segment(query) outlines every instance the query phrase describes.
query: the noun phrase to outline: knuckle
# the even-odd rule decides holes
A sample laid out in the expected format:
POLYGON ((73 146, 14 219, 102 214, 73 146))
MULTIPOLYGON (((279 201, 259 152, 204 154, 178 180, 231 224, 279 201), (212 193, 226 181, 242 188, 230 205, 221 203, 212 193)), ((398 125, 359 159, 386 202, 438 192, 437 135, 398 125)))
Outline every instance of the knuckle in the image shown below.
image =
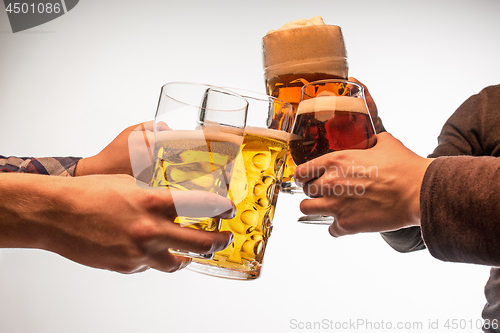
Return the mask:
POLYGON ((157 206, 161 204, 161 199, 156 192, 160 190, 154 190, 146 189, 146 190, 142 192, 142 194, 138 199, 141 206, 148 208, 152 208, 157 206))
POLYGON ((130 269, 134 270, 140 263, 144 262, 147 256, 145 251, 139 247, 135 246, 129 246, 123 251, 122 255, 123 259, 123 263, 127 265, 130 269))
POLYGON ((191 258, 176 255, 167 250, 165 251, 162 250, 155 253, 152 259, 154 263, 153 269, 154 268, 167 273, 171 273, 175 272, 184 268, 191 262, 191 258))
POLYGON ((159 232, 157 225, 152 221, 145 219, 140 222, 141 223, 136 223, 131 229, 131 237, 137 245, 143 245, 156 238, 159 232))
POLYGON ((137 272, 137 269, 139 266, 133 263, 126 260, 122 260, 119 262, 114 264, 111 268, 111 270, 122 274, 131 274, 137 272))
POLYGON ((350 222, 352 221, 342 219, 338 219, 337 221, 339 228, 340 228, 344 231, 349 234, 355 234, 359 232, 357 224, 350 222))
POLYGON ((144 209, 150 212, 159 212, 157 211, 166 212, 170 216, 176 216, 176 212, 175 208, 174 201, 168 190, 158 189, 147 189, 142 192, 138 199, 139 205, 144 209))
POLYGON ((304 179, 309 177, 311 173, 312 168, 311 168, 309 163, 307 163, 297 166, 294 172, 294 177, 300 180, 300 179, 304 179))
POLYGON ((165 270, 165 272, 169 273, 173 273, 184 268, 187 265, 183 262, 177 262, 169 265, 165 270))
POLYGON ((343 166, 348 165, 352 162, 352 159, 349 154, 345 151, 339 151, 334 154, 331 154, 334 156, 331 156, 331 163, 339 168, 343 166))
POLYGON ((329 175, 323 178, 322 179, 322 185, 326 187, 330 188, 336 185, 336 184, 340 184, 342 183, 342 179, 336 174, 329 174, 329 175))
POLYGON ((342 159, 343 154, 342 151, 338 151, 338 152, 327 154, 326 157, 325 163, 329 168, 334 167, 336 167, 338 164, 342 159))
POLYGON ((133 269, 129 266, 122 265, 118 265, 119 266, 115 266, 117 267, 112 270, 114 271, 123 274, 131 274, 133 273, 133 269))
POLYGON ((158 236, 158 229, 153 221, 144 220, 139 223, 135 223, 128 229, 126 239, 121 246, 117 247, 115 250, 120 259, 114 270, 123 273, 134 273, 147 262, 150 253, 156 246, 156 240, 158 236))

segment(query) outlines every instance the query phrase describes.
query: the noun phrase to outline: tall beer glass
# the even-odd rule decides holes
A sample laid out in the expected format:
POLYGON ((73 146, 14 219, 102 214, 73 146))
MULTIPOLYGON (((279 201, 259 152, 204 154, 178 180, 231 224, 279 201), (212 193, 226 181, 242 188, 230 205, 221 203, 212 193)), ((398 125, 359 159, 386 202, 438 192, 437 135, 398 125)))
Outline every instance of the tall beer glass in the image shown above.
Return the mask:
MULTIPOLYGON (((313 26, 306 26, 290 29, 274 31, 265 36, 262 41, 264 72, 267 94, 281 99, 293 104, 295 114, 301 98, 301 90, 302 86, 313 81, 325 79, 347 79, 348 73, 347 53, 341 29, 338 25, 315 25, 313 26)), ((289 193, 302 193, 302 189, 297 187, 293 183, 293 177, 295 166, 289 155, 286 167, 281 191, 289 193)))
POLYGON ((290 104, 275 98, 262 94, 231 88, 227 88, 245 97, 249 103, 247 122, 240 157, 236 161, 229 188, 229 196, 237 206, 237 215, 231 220, 222 220, 220 230, 230 230, 234 236, 234 241, 229 247, 222 251, 215 253, 214 258, 210 260, 193 260, 188 269, 214 276, 236 279, 255 279, 260 275, 265 249, 273 228, 272 224, 284 168, 293 120, 293 109, 290 104))
MULTIPOLYGON (((155 119, 155 142, 153 176, 149 186, 178 190, 208 191, 226 197, 228 193, 228 186, 243 139, 243 132, 246 121, 248 102, 242 97, 225 89, 202 84, 183 82, 174 82, 163 85, 155 119)), ((175 222, 182 226, 207 231, 219 231, 220 219, 210 216, 195 218, 183 216, 182 207, 176 205, 177 215, 175 222)), ((182 252, 171 248, 173 253, 194 258, 212 258, 214 254, 199 254, 182 252)))
MULTIPOLYGON (((302 98, 300 102, 292 132, 296 136, 290 143, 290 151, 294 162, 298 165, 309 161, 315 158, 331 152, 348 149, 366 149, 375 145, 376 141, 375 131, 371 117, 365 101, 363 86, 356 83, 344 80, 321 80, 302 86, 302 98)), ((298 220, 305 223, 324 224, 332 224, 333 217, 305 216, 298 220)))

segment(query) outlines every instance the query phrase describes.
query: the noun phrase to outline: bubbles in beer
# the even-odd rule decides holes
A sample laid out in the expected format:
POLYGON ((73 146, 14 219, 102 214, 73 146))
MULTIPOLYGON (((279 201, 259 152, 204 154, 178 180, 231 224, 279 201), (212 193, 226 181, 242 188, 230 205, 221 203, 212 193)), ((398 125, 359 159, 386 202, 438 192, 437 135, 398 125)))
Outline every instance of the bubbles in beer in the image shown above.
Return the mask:
POLYGON ((270 164, 271 160, 271 157, 269 152, 265 152, 267 153, 259 153, 254 156, 252 160, 255 167, 259 170, 263 170, 268 168, 270 164))
MULTIPOLYGON (((221 195, 226 197, 228 190, 228 182, 231 176, 232 166, 241 146, 236 142, 217 141, 222 138, 230 138, 224 133, 218 136, 196 133, 169 131, 164 137, 155 144, 155 152, 156 160, 150 187, 166 187, 172 190, 196 190, 207 191, 221 195)), ((182 226, 208 231, 214 231, 218 229, 220 218, 202 217, 195 218, 180 216, 174 221, 182 226)))
MULTIPOLYGON (((218 266, 247 272, 250 276, 257 277, 260 273, 261 262, 267 241, 272 229, 272 221, 277 200, 277 197, 287 154, 288 138, 282 137, 279 131, 255 128, 246 132, 241 150, 245 168, 235 168, 229 189, 229 196, 234 198, 242 188, 248 189, 244 198, 237 202, 237 214, 233 219, 221 221, 220 230, 228 230, 233 232, 234 240, 231 246, 215 254, 211 264, 215 263, 218 266), (244 171, 244 177, 240 174, 244 171)), ((194 259, 199 263, 203 263, 203 260, 194 259)))
POLYGON ((257 226, 258 222, 259 215, 256 209, 251 209, 253 210, 247 210, 241 213, 241 214, 240 218, 243 223, 243 224, 255 227, 257 226))

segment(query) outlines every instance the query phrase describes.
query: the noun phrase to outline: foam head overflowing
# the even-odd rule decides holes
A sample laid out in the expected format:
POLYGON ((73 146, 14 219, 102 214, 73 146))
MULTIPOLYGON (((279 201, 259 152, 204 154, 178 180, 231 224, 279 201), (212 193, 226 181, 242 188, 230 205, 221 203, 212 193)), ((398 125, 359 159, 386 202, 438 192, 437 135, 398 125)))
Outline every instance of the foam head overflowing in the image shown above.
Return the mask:
POLYGON ((243 132, 240 128, 235 130, 229 127, 222 127, 208 126, 194 130, 171 130, 159 131, 155 133, 155 142, 161 145, 164 141, 185 141, 186 145, 192 144, 196 146, 199 142, 208 141, 213 141, 226 142, 238 145, 241 145, 243 140, 243 132))
POLYGON ((321 25, 326 25, 324 22, 322 17, 318 16, 315 16, 310 19, 300 19, 289 22, 284 25, 280 28, 276 30, 271 30, 267 33, 268 35, 271 33, 278 31, 308 26, 321 25))
POLYGON ((295 138, 295 139, 298 137, 294 134, 283 131, 265 128, 247 126, 245 129, 245 133, 277 140, 288 142, 295 138))
POLYGON ((332 67, 338 67, 340 77, 347 77, 347 53, 341 29, 339 26, 331 25, 326 25, 321 17, 317 16, 310 19, 304 19, 293 21, 284 25, 283 27, 277 30, 271 30, 263 39, 263 61, 265 72, 277 72, 273 74, 305 73, 318 72, 320 73, 330 71, 332 67))
MULTIPOLYGON (((368 114, 367 106, 363 98, 360 98, 348 96, 321 96, 318 97, 302 101, 299 106, 297 114, 312 113, 318 113, 322 111, 337 112, 341 111, 348 112, 353 112, 365 114, 368 114)), ((324 116, 330 117, 331 113, 324 116)))

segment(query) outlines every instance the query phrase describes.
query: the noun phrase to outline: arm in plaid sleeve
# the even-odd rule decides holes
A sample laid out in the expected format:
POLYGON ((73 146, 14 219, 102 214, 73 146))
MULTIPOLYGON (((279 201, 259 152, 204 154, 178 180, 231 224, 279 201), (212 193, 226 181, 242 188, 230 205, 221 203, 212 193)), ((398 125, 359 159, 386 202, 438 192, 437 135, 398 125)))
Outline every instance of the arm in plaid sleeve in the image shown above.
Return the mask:
POLYGON ((0 172, 9 172, 28 173, 63 176, 80 176, 96 174, 123 174, 134 175, 132 168, 131 159, 134 160, 137 168, 137 176, 147 168, 148 162, 152 164, 152 147, 154 147, 154 134, 153 130, 154 126, 153 121, 143 123, 131 126, 122 131, 116 138, 97 155, 85 158, 73 157, 48 157, 42 158, 20 157, 12 157, 0 156, 0 172))
POLYGON ((76 165, 81 158, 77 157, 50 157, 40 158, 18 157, 6 157, 0 155, 0 172, 12 172, 29 173, 50 175, 63 176, 73 176, 76 165))

